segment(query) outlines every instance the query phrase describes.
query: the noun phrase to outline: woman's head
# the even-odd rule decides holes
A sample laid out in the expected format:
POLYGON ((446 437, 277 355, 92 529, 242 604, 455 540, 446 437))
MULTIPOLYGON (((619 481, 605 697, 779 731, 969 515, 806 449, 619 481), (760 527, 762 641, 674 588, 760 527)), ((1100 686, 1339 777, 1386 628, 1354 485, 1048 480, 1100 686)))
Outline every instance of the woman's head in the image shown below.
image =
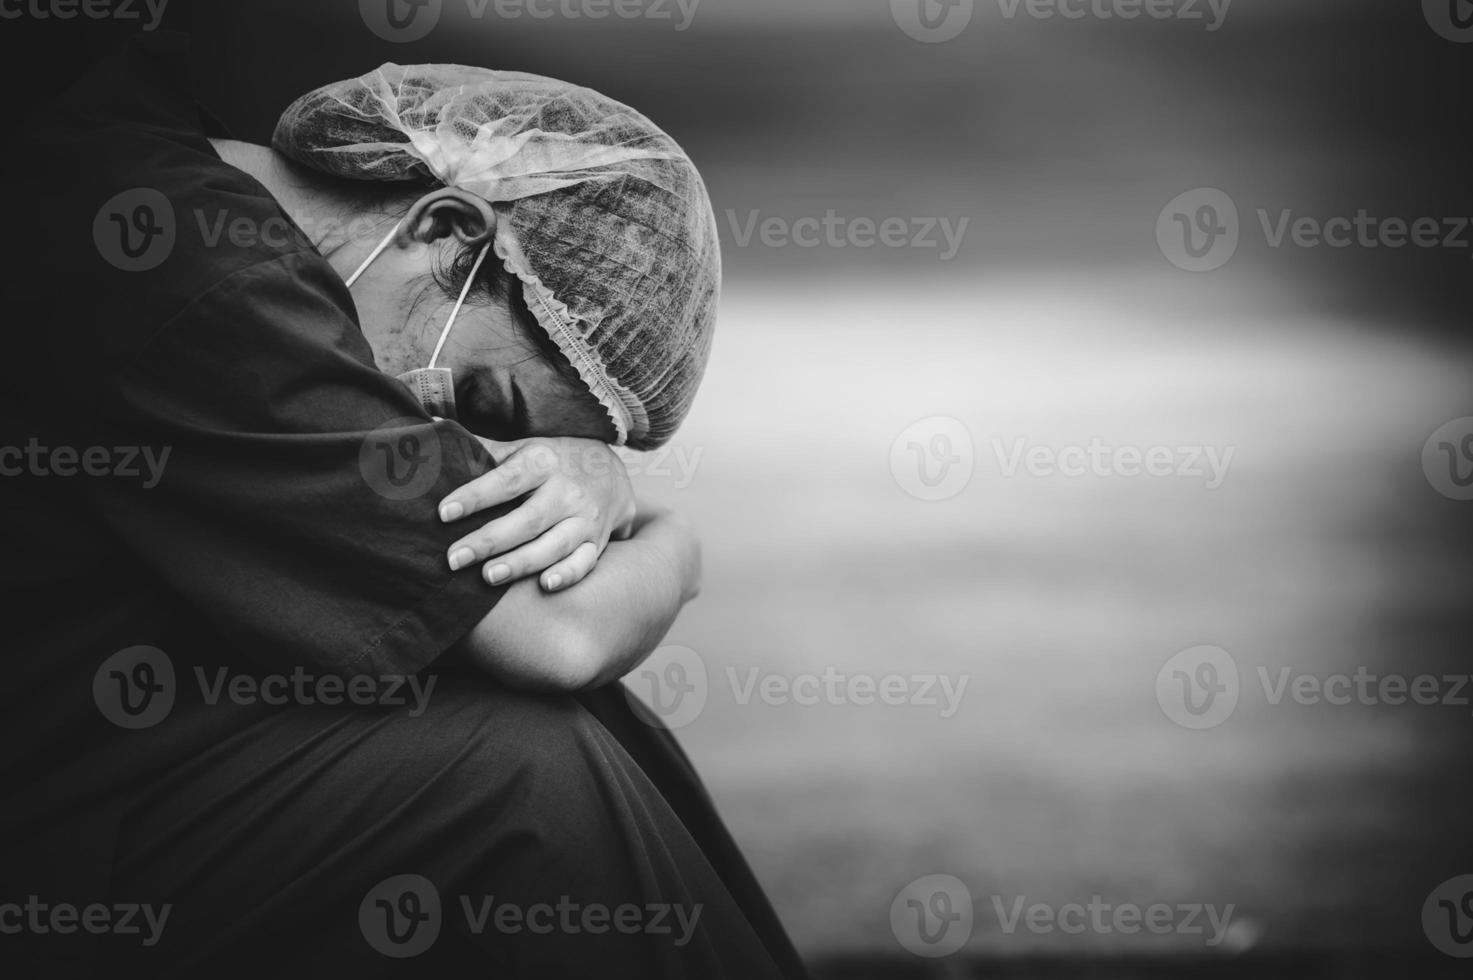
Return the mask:
POLYGON ((280 153, 320 174, 392 190, 396 206, 384 210, 385 236, 403 216, 400 234, 354 294, 365 317, 405 317, 387 354, 391 363, 419 352, 427 323, 443 325, 483 249, 485 253, 461 315, 483 319, 492 343, 478 330, 464 335, 458 319, 444 351, 470 369, 483 366, 478 383, 457 369, 468 403, 498 404, 498 411, 555 413, 549 397, 528 405, 526 392, 504 391, 505 358, 535 356, 546 368, 536 385, 552 391, 562 383, 569 417, 555 423, 603 428, 608 439, 648 449, 667 441, 688 411, 708 356, 719 288, 720 258, 714 219, 701 177, 679 147, 642 115, 586 89, 535 76, 442 65, 402 67, 388 64, 369 75, 324 87, 299 99, 281 118, 273 143, 280 153), (410 281, 428 283, 422 291, 402 289, 410 281), (590 399, 602 416, 578 405, 590 399))
POLYGON ((433 364, 452 372, 458 419, 474 432, 497 440, 558 435, 617 441, 617 432, 609 415, 526 305, 522 285, 488 246, 498 219, 490 205, 460 190, 419 188, 411 194, 355 194, 339 186, 332 210, 341 217, 333 225, 358 231, 318 243, 331 260, 348 245, 360 252, 372 245, 378 252, 358 270, 353 286, 361 327, 372 344, 380 369, 401 376, 433 364))

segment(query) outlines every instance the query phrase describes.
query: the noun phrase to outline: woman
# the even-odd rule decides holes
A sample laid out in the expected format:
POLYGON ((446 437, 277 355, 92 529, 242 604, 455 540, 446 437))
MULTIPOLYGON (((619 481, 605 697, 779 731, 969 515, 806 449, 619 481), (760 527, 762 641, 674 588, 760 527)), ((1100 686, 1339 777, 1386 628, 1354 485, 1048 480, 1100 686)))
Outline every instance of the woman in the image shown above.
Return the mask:
POLYGON ((276 152, 227 141, 194 107, 178 40, 154 36, 39 113, 28 143, 47 166, 7 167, 28 239, 9 256, 17 379, 4 442, 51 454, 1 486, 6 600, 28 610, 5 656, 1 908, 112 909, 119 928, 58 930, 56 917, 5 919, 0 954, 22 959, 29 975, 111 972, 390 976, 799 976, 802 966, 671 736, 607 682, 649 650, 694 590, 700 564, 693 539, 672 516, 632 511, 624 478, 594 441, 498 445, 499 469, 460 421, 497 439, 555 435, 655 446, 680 424, 705 361, 718 272, 705 194, 677 147, 634 112, 558 82, 519 81, 471 72, 470 84, 497 138, 480 144, 454 120, 436 143, 413 108, 454 87, 437 71, 392 70, 309 96, 284 117, 276 152), (363 111, 391 74, 399 136, 363 111), (131 478, 119 461, 131 447, 167 461, 151 481, 131 478), (121 928, 123 906, 152 910, 149 934, 121 928), (99 465, 72 480, 61 460, 81 456, 99 465), (335 153, 393 143, 346 166, 335 153), (263 234, 285 220, 308 236, 263 234), (402 704, 406 679, 424 697, 402 704))

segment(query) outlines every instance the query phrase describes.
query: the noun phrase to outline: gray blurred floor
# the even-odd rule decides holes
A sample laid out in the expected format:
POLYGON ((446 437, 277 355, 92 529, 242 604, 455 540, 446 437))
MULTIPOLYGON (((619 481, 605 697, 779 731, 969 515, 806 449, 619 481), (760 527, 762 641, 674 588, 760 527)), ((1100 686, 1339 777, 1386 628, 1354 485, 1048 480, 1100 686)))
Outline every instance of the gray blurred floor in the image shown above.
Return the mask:
POLYGON ((1200 951, 1201 939, 1003 934, 983 908, 990 894, 1038 901, 1199 902, 1237 905, 1231 949, 1416 946, 1426 891, 1452 874, 1466 833, 1465 784, 1454 779, 1470 722, 1468 708, 1270 706, 1250 678, 1257 666, 1312 672, 1443 671, 1467 662, 1468 520, 1428 486, 1418 460, 1427 435, 1467 409, 1468 362, 1414 341, 1329 319, 1180 318, 1173 276, 1072 282, 1066 292, 1044 280, 936 295, 918 306, 859 282, 821 298, 782 288, 734 290, 704 404, 677 444, 701 464, 687 489, 673 477, 645 480, 649 492, 694 513, 707 543, 707 588, 669 637, 700 652, 713 676, 707 709, 681 733, 805 950, 894 950, 889 901, 913 877, 942 871, 964 879, 980 905, 971 949, 999 954, 1200 951), (1193 442, 1238 447, 1228 479, 1214 492, 1195 481, 1003 477, 988 443, 994 435, 1060 445, 1099 437, 1112 445, 1193 442), (722 671, 818 672, 830 665, 851 672, 929 671, 971 678, 961 712, 946 720, 925 707, 739 704, 722 671), (912 421, 933 413, 965 419, 977 445, 977 472, 965 494, 929 504, 906 497, 889 472, 890 441, 912 421), (1218 729, 1194 733, 1174 726, 1155 703, 1155 673, 1174 652, 1206 642, 1228 648, 1244 673, 1246 691, 1236 714, 1218 729), (920 343, 907 327, 919 310, 951 330, 920 343))

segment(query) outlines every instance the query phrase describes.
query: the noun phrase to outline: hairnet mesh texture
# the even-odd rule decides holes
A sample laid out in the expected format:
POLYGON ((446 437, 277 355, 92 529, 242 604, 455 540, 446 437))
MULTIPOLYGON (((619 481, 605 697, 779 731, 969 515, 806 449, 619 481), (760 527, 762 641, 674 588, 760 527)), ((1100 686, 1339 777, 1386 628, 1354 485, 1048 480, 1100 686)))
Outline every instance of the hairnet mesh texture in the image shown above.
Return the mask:
POLYGON ((463 188, 495 205, 499 218, 494 247, 508 269, 522 280, 530 308, 609 413, 621 441, 640 449, 656 448, 671 437, 688 412, 708 360, 718 301, 721 270, 718 234, 706 188, 693 164, 675 142, 641 114, 592 90, 533 75, 451 65, 385 66, 359 78, 333 83, 302 96, 282 114, 272 141, 277 152, 324 174, 353 180, 436 183, 463 188))

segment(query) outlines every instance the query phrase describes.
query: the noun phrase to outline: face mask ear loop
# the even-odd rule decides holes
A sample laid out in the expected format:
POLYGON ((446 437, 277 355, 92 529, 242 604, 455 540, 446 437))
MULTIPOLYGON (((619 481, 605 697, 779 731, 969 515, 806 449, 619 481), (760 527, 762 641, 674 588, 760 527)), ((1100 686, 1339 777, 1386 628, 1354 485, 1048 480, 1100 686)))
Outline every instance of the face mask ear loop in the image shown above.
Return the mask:
POLYGON ((476 279, 478 273, 490 249, 489 240, 479 254, 469 274, 455 306, 440 336, 429 361, 428 368, 434 368, 451 331, 453 325, 476 279))
POLYGON ((401 219, 390 234, 380 242, 351 276, 346 281, 346 287, 351 288, 366 271, 370 266, 388 247, 396 238, 403 225, 403 220, 401 219))

